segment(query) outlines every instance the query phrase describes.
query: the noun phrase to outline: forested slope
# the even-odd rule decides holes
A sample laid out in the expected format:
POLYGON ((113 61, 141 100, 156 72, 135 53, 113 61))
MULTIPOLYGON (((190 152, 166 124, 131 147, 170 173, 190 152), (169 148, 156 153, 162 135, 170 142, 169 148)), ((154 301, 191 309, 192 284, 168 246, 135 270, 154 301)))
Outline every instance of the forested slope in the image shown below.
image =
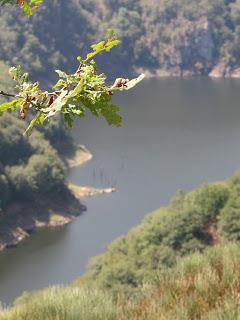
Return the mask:
POLYGON ((20 15, 16 8, 1 8, 0 13, 0 43, 1 47, 0 58, 12 65, 20 63, 25 66, 28 71, 33 71, 35 76, 42 77, 47 76, 46 84, 53 79, 53 71, 57 68, 72 69, 75 64, 74 60, 76 55, 86 51, 89 44, 104 37, 108 28, 114 28, 117 32, 122 41, 122 47, 103 59, 105 71, 114 76, 121 70, 128 74, 137 73, 141 68, 149 74, 164 75, 192 75, 239 76, 240 58, 240 0, 113 0, 68 0, 46 0, 39 13, 30 19, 20 15))
POLYGON ((143 284, 157 270, 175 265, 177 259, 197 251, 204 251, 207 247, 228 241, 240 241, 240 230, 239 226, 240 218, 240 204, 239 200, 240 184, 240 174, 239 172, 225 182, 213 183, 201 186, 190 193, 178 192, 171 202, 168 207, 161 208, 146 217, 141 225, 134 228, 125 236, 118 238, 112 243, 104 254, 92 259, 88 273, 79 279, 80 284, 86 282, 94 284, 98 284, 101 288, 110 290, 114 293, 125 292, 134 290, 138 290, 138 286, 143 284))

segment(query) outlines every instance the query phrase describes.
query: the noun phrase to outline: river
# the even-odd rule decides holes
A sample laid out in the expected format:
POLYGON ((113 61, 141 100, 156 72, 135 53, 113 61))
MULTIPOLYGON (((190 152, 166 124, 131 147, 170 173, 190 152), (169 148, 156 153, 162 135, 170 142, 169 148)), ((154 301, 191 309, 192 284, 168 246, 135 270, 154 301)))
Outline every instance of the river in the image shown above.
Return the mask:
POLYGON ((39 231, 16 248, 0 253, 0 300, 5 303, 10 303, 25 290, 36 290, 50 285, 68 283, 84 272, 90 257, 102 252, 113 239, 127 231, 142 220, 145 214, 160 206, 165 205, 178 189, 190 190, 203 183, 223 179, 229 176, 240 167, 240 80, 214 80, 202 78, 184 80, 176 79, 147 80, 131 91, 117 96, 116 101, 122 105, 123 126, 119 128, 108 127, 105 122, 91 116, 75 124, 73 134, 77 142, 84 144, 93 154, 93 160, 71 171, 70 180, 74 183, 99 187, 117 187, 116 193, 83 200, 89 210, 71 224, 61 229, 39 231))

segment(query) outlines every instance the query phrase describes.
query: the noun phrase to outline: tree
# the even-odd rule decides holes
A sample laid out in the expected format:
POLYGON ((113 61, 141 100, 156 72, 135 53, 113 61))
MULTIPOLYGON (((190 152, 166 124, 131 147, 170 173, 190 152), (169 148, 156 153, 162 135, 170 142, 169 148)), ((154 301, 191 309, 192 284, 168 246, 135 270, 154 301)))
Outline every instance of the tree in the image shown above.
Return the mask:
MULTIPOLYGON (((4 96, 13 99, 0 105, 0 115, 9 110, 19 110, 20 118, 25 120, 28 112, 31 110, 34 116, 27 128, 25 133, 29 135, 35 125, 40 125, 54 117, 59 113, 63 115, 66 125, 71 128, 75 117, 83 118, 86 112, 90 111, 93 115, 98 117, 103 116, 110 125, 120 126, 122 120, 119 114, 119 107, 111 102, 115 91, 130 90, 145 77, 141 75, 137 78, 132 80, 121 78, 117 78, 113 84, 109 86, 106 82, 106 75, 102 73, 98 74, 98 68, 93 58, 97 55, 103 52, 109 52, 120 43, 112 30, 109 30, 107 37, 105 41, 101 41, 91 46, 91 51, 85 58, 78 56, 77 59, 79 63, 75 73, 68 74, 60 70, 56 70, 59 77, 57 83, 53 86, 52 91, 43 91, 40 87, 39 82, 30 82, 28 73, 24 73, 20 66, 10 68, 9 72, 12 77, 17 83, 16 88, 17 94, 10 94, 0 90, 0 94, 4 96)), ((17 2, 12 0, 0 0, 0 4, 17 4, 21 6, 23 13, 30 15, 37 9, 43 0, 17 0, 17 2)))

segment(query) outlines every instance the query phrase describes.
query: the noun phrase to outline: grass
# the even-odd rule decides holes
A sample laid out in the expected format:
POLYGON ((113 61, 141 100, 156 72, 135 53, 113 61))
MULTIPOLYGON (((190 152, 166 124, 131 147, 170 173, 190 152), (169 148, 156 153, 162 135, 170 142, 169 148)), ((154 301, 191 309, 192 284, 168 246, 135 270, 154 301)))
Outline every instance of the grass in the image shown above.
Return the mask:
POLYGON ((236 320, 240 319, 240 251, 238 245, 228 245, 228 246, 212 248, 207 250, 204 254, 195 254, 180 260, 175 268, 167 270, 156 275, 155 283, 150 287, 143 287, 141 293, 137 302, 133 300, 124 300, 121 306, 122 314, 121 320, 129 319, 154 320, 170 320, 174 319, 183 320, 196 320, 200 319, 209 320, 223 320, 227 319, 236 320))
POLYGON ((75 288, 69 288, 53 287, 34 294, 25 294, 20 298, 18 300, 15 307, 9 310, 4 310, 0 311, 0 319, 3 320, 82 320, 112 320, 116 318, 116 311, 110 297, 107 296, 103 293, 95 290, 73 287, 75 288))
MULTIPOLYGON (((228 242, 239 240, 240 203, 239 199, 240 191, 240 172, 230 180, 225 183, 215 183, 202 186, 189 193, 179 192, 168 207, 162 208, 147 216, 142 224, 131 230, 127 236, 120 237, 109 246, 107 252, 93 259, 89 272, 68 287, 52 287, 36 293, 26 293, 20 297, 12 308, 1 308, 0 313, 0 320, 173 320, 240 320, 240 249, 239 242, 233 243, 228 242)), ((60 222, 61 217, 55 209, 51 214, 51 221, 56 223, 60 222)), ((80 187, 71 185, 71 190, 76 194, 86 190, 80 187)))
POLYGON ((130 320, 203 320, 240 320, 240 249, 238 244, 220 245, 208 249, 202 254, 194 254, 186 258, 179 259, 175 267, 155 272, 151 279, 130 296, 121 295, 114 299, 109 292, 94 288, 90 288, 86 286, 54 287, 32 294, 25 294, 17 300, 15 306, 9 309, 1 309, 0 314, 0 320, 130 320))

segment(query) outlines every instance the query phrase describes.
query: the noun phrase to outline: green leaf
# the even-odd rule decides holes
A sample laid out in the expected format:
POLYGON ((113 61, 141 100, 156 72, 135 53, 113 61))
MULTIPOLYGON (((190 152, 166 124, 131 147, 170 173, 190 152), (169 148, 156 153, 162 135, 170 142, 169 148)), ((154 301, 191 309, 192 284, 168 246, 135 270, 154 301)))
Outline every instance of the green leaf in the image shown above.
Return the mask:
POLYGON ((57 83, 52 87, 55 89, 60 87, 66 85, 66 82, 62 79, 58 80, 57 83))
POLYGON ((6 102, 0 105, 0 116, 7 110, 9 109, 14 110, 16 110, 18 106, 19 107, 22 102, 22 100, 20 99, 16 99, 9 102, 6 102))
POLYGON ((96 44, 91 45, 91 47, 95 52, 99 52, 104 49, 105 41, 101 41, 96 44))
POLYGON ((17 3, 17 1, 15 0, 0 0, 0 5, 9 4, 15 5, 16 4, 20 5, 22 8, 22 13, 25 14, 30 15, 30 16, 38 9, 40 4, 41 4, 43 0, 26 0, 22 3, 24 4, 17 3))
POLYGON ((122 120, 121 116, 118 114, 119 110, 119 108, 118 106, 113 104, 108 104, 110 105, 106 105, 102 110, 102 114, 108 123, 110 125, 121 126, 122 120))
POLYGON ((31 0, 29 1, 25 0, 23 5, 22 7, 22 11, 23 13, 31 16, 32 14, 33 16, 34 11, 36 11, 41 3, 42 3, 42 0, 31 0))
POLYGON ((43 125, 43 124, 46 119, 46 117, 44 113, 40 113, 36 115, 32 120, 27 128, 24 133, 24 135, 26 135, 30 136, 35 125, 43 125))
POLYGON ((80 56, 77 56, 76 60, 77 58, 77 61, 82 62, 85 60, 80 56))
POLYGON ((77 86, 76 86, 74 90, 73 90, 67 95, 67 99, 73 98, 81 93, 82 89, 83 89, 84 79, 82 78, 79 82, 77 86))
POLYGON ((105 46, 105 48, 106 52, 110 52, 111 49, 116 46, 120 44, 121 42, 121 41, 116 39, 114 40, 108 41, 105 46))
MULTIPOLYGON (((120 44, 120 41, 117 39, 111 38, 111 37, 106 40, 108 41, 101 41, 95 44, 91 45, 91 47, 93 50, 92 52, 88 53, 86 58, 84 61, 86 62, 93 58, 96 55, 104 51, 108 52, 114 47, 120 44)), ((111 30, 109 33, 110 36, 114 36, 114 32, 113 34, 111 30)))

